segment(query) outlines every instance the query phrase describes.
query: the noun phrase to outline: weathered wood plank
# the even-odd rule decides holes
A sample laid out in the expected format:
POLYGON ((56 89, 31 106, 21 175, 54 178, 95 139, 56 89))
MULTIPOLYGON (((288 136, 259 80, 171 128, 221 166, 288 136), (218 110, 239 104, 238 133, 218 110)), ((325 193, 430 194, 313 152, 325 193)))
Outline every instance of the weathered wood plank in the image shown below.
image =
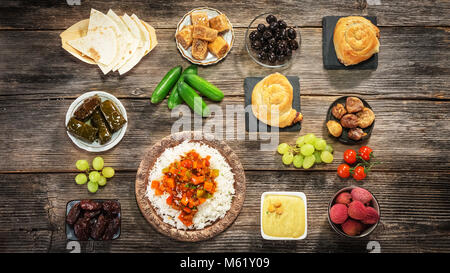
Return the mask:
MULTIPOLYGON (((374 71, 329 71, 322 68, 322 40, 321 29, 302 28, 302 43, 299 54, 291 67, 280 71, 287 75, 298 75, 301 80, 301 94, 306 95, 340 95, 357 94, 386 99, 390 98, 401 99, 409 98, 424 99, 450 99, 450 85, 448 78, 450 71, 450 31, 440 28, 382 28, 381 33, 381 50, 378 69, 374 71)), ((0 100, 30 98, 37 99, 60 98, 73 98, 89 90, 109 90, 120 97, 149 97, 153 89, 164 75, 171 67, 181 64, 186 68, 189 63, 180 56, 173 39, 174 29, 157 31, 160 44, 131 71, 123 76, 113 73, 104 76, 98 67, 82 63, 60 48, 59 31, 14 31, 0 32, 0 48, 3 54, 0 55, 0 100)), ((199 69, 199 74, 217 85, 228 95, 243 95, 243 79, 248 76, 263 76, 275 71, 270 69, 265 69, 253 62, 247 54, 244 43, 245 30, 237 29, 235 45, 228 57, 217 65, 199 69)))
POLYGON ((93 8, 106 12, 110 7, 119 14, 126 12, 130 14, 135 13, 141 18, 160 28, 174 27, 185 13, 196 7, 208 6, 218 9, 227 14, 235 27, 247 27, 251 20, 257 15, 272 11, 283 15, 297 25, 304 26, 321 26, 321 20, 323 16, 332 15, 378 15, 378 23, 383 26, 450 26, 450 3, 446 1, 434 1, 430 0, 424 1, 415 0, 411 1, 394 1, 378 0, 316 1, 312 0, 304 1, 271 1, 257 0, 249 2, 243 1, 194 1, 167 1, 163 0, 141 1, 126 0, 122 1, 91 1, 87 0, 49 1, 20 1, 8 0, 2 2, 0 6, 0 29, 62 29, 66 28, 75 22, 89 17, 89 10, 93 8), (82 3, 71 6, 66 3, 82 3))
MULTIPOLYGON (((377 117, 372 135, 368 142, 383 163, 374 169, 379 170, 449 170, 448 151, 449 153, 448 136, 450 132, 450 103, 437 101, 395 100, 368 100, 374 110, 377 117)), ((73 100, 36 100, 2 101, 0 111, 0 148, 3 154, 8 155, 0 167, 1 172, 18 172, 23 171, 44 172, 74 170, 75 160, 82 158, 92 158, 94 155, 78 149, 67 136, 64 125, 66 111, 73 100)), ((166 104, 152 105, 148 99, 123 99, 122 101, 127 111, 129 122, 127 132, 121 143, 111 150, 102 154, 106 161, 116 168, 136 171, 145 149, 170 133, 173 123, 179 119, 177 114, 172 118, 166 104)), ((324 123, 327 110, 336 97, 328 96, 301 96, 301 102, 304 119, 301 134, 314 133, 318 136, 322 136, 333 145, 336 151, 334 164, 320 165, 315 169, 334 171, 341 162, 342 154, 349 146, 341 144, 328 136, 324 123)), ((228 142, 241 159, 246 170, 260 170, 268 169, 285 170, 280 157, 275 151, 260 151, 261 144, 269 141, 253 141, 247 136, 241 141, 234 138, 228 142)), ((219 104, 224 113, 218 113, 216 121, 209 117, 209 124, 224 122, 226 113, 226 106, 237 105, 243 106, 243 98, 228 96, 219 104)), ((297 132, 280 134, 280 141, 294 143, 297 132)), ((191 130, 195 129, 193 124, 183 130, 191 130)), ((244 126, 243 120, 235 123, 244 126)), ((353 146, 356 150, 360 146, 353 146)))
POLYGON ((448 174, 431 172, 419 173, 373 173, 370 180, 358 184, 351 180, 343 182, 333 173, 303 173, 293 172, 275 173, 268 171, 261 172, 247 171, 247 193, 244 206, 235 223, 226 231, 213 239, 198 243, 184 243, 174 241, 158 233, 148 224, 137 207, 134 192, 135 172, 120 173, 94 195, 88 193, 85 186, 76 185, 73 180, 75 173, 57 174, 14 174, 0 175, 0 195, 10 197, 0 199, 0 252, 37 251, 67 252, 64 225, 65 206, 69 200, 84 198, 118 198, 122 206, 122 234, 118 240, 106 243, 100 242, 81 243, 83 252, 177 252, 185 251, 194 252, 250 251, 255 252, 365 252, 368 241, 374 240, 380 243, 382 252, 445 252, 450 250, 450 202, 448 198, 450 191, 448 174), (359 240, 351 240, 341 237, 332 230, 327 221, 327 204, 334 193, 341 188, 353 184, 361 185, 371 191, 377 198, 381 206, 381 224, 369 237, 359 240), (296 242, 266 241, 262 239, 259 229, 259 215, 260 195, 265 191, 301 191, 306 194, 308 205, 308 235, 305 240, 296 242), (37 203, 35 194, 38 192, 48 196, 37 203), (44 230, 35 232, 31 238, 22 228, 30 230, 44 230), (20 200, 23 204, 19 204, 12 199, 20 200), (48 234, 52 234, 50 243, 48 234), (51 206, 46 208, 48 202, 51 206))

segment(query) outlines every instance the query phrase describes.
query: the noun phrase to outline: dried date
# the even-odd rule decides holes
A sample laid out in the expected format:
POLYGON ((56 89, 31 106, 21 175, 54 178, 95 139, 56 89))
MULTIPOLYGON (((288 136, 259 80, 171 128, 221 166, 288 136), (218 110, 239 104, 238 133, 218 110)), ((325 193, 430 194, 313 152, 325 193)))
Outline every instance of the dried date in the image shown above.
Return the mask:
POLYGON ((98 202, 91 200, 82 200, 80 203, 81 209, 85 210, 92 211, 100 210, 102 208, 102 204, 99 202, 98 202))
POLYGON ((105 231, 107 226, 109 223, 109 219, 102 214, 101 214, 93 226, 91 232, 91 237, 95 240, 99 240, 103 235, 105 231))
POLYGON ((78 219, 74 226, 74 230, 75 236, 79 239, 77 240, 85 241, 89 239, 90 229, 90 219, 88 218, 82 217, 84 218, 78 218, 78 219))
POLYGON ((66 218, 66 222, 70 225, 74 225, 77 222, 78 218, 79 217, 81 212, 80 203, 76 203, 71 209, 68 214, 66 218))
POLYGON ((102 238, 102 240, 111 240, 117 232, 119 228, 120 224, 120 218, 117 216, 111 220, 108 225, 102 238))
POLYGON ((118 203, 116 201, 108 200, 103 202, 103 209, 106 213, 116 215, 120 212, 120 207, 118 203))

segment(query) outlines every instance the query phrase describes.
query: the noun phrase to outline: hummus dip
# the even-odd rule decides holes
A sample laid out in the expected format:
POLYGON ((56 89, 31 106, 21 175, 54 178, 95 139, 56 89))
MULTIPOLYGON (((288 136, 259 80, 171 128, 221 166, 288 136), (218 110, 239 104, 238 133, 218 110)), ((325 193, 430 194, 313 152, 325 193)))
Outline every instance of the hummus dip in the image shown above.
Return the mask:
POLYGON ((265 196, 262 208, 262 227, 263 231, 266 235, 274 237, 295 238, 301 237, 305 232, 305 202, 301 197, 297 196, 280 195, 270 194, 265 196))

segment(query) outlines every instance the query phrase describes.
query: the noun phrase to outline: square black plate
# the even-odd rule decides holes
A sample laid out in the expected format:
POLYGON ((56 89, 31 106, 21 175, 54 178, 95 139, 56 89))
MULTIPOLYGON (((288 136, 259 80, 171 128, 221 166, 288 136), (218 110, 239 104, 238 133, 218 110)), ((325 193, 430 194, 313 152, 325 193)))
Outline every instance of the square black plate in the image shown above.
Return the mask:
MULTIPOLYGON (((365 70, 376 70, 378 66, 378 54, 374 54, 372 57, 367 60, 355 65, 346 66, 341 63, 337 58, 334 46, 333 39, 334 30, 337 22, 341 17, 347 17, 345 16, 325 16, 322 21, 323 31, 322 29, 323 35, 322 43, 323 55, 323 64, 325 69, 334 70, 343 69, 352 70, 350 69, 365 70)), ((375 25, 377 25, 377 16, 362 16, 371 21, 375 25)))
MULTIPOLYGON (((265 77, 247 77, 244 81, 245 102, 245 106, 247 110, 245 117, 245 127, 247 132, 259 132, 260 126, 267 126, 267 132, 272 132, 271 126, 264 123, 258 120, 254 115, 251 109, 251 104, 252 92, 255 85, 265 77), (249 125, 252 124, 252 126, 249 125)), ((295 76, 286 76, 293 88, 293 108, 299 112, 301 112, 300 103, 300 86, 299 77, 295 76)), ((292 126, 287 127, 283 128, 277 128, 281 132, 292 132, 301 130, 301 121, 292 126)))
MULTIPOLYGON (((66 236, 68 240, 77 241, 79 241, 77 237, 75 235, 73 227, 66 223, 65 221, 65 224, 66 236)), ((66 208, 66 218, 70 210, 75 204, 80 202, 82 200, 72 200, 67 203, 66 208)), ((120 219, 120 224, 118 230, 114 236, 113 236, 112 240, 114 240, 120 237, 121 231, 121 209, 118 215, 120 219)), ((106 199, 92 199, 97 202, 102 202, 108 200, 106 199)), ((118 202, 120 207, 120 202, 117 200, 111 200, 118 202)), ((89 241, 95 241, 91 238, 89 238, 89 241)), ((100 241, 102 240, 97 240, 100 241)))

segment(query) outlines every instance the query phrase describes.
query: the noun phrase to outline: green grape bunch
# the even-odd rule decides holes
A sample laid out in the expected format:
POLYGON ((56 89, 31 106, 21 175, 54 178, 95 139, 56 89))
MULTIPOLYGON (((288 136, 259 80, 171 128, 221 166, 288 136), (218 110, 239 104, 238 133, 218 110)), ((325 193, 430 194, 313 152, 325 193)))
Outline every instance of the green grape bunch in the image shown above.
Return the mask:
POLYGON ((89 192, 94 193, 98 191, 99 186, 105 186, 107 183, 107 179, 112 178, 115 174, 115 170, 111 167, 104 167, 104 160, 101 156, 96 156, 92 162, 92 166, 93 170, 91 171, 88 161, 83 159, 77 161, 75 165, 78 170, 83 172, 76 175, 75 180, 76 184, 80 185, 87 184, 87 188, 89 192))
POLYGON ((310 133, 302 136, 299 136, 296 140, 295 145, 290 145, 287 143, 283 143, 279 144, 277 148, 277 152, 282 156, 282 163, 287 166, 293 164, 295 168, 301 168, 308 169, 314 166, 314 164, 319 164, 324 163, 328 164, 333 162, 333 149, 331 145, 327 143, 324 139, 316 137, 314 134, 310 133))

